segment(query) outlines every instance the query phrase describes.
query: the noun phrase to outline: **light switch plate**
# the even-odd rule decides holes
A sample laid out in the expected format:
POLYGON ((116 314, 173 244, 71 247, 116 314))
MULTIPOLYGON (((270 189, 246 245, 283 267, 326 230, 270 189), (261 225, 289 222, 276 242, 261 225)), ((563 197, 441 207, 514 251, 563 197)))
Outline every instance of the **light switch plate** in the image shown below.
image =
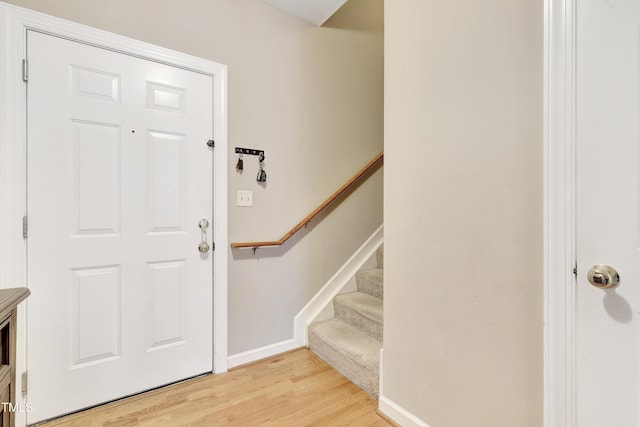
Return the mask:
POLYGON ((249 207, 253 206, 253 193, 252 191, 242 190, 238 190, 237 193, 237 206, 245 207, 249 207))

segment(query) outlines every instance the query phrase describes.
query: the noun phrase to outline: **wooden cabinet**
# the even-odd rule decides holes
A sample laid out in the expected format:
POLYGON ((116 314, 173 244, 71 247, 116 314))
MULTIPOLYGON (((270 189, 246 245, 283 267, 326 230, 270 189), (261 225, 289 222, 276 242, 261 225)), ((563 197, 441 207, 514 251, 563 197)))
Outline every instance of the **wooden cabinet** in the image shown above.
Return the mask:
POLYGON ((26 288, 13 288, 9 289, 0 289, 0 427, 13 427, 15 423, 14 412, 18 407, 15 394, 16 376, 16 341, 17 319, 17 308, 18 304, 28 297, 31 292, 26 288))

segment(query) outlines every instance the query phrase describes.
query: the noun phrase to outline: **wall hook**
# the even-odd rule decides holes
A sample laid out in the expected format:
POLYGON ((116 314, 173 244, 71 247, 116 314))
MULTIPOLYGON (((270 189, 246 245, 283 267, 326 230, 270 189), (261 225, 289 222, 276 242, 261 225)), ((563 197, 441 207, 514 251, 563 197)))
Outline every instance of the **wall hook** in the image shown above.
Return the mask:
POLYGON ((261 156, 262 159, 264 159, 264 151, 262 150, 243 148, 239 147, 235 147, 235 153, 238 154, 261 156))

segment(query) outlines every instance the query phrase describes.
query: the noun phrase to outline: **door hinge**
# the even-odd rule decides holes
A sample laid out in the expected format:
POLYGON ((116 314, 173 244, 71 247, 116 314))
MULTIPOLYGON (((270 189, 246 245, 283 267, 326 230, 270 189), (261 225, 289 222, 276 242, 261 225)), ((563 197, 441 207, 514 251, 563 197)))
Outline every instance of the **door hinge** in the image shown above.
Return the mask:
POLYGON ((25 216, 23 216, 22 226, 23 238, 26 239, 28 238, 28 218, 25 214, 25 216))
POLYGON ((208 145, 206 146, 213 148, 215 145, 215 141, 211 139, 209 140, 208 140, 206 144, 208 145))
POLYGON ((22 392, 24 396, 27 392, 28 386, 28 372, 26 371, 22 373, 21 378, 22 392))
POLYGON ((22 62, 22 78, 24 82, 28 82, 28 61, 25 59, 23 59, 22 62))
POLYGON ((577 273, 578 271, 577 266, 574 266, 573 271, 572 269, 573 275, 577 277, 577 273))

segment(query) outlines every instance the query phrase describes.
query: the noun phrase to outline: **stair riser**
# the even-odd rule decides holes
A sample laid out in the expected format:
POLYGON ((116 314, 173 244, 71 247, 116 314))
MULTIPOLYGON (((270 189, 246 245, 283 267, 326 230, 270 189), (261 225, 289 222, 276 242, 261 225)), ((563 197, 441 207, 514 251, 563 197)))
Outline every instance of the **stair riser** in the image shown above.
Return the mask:
POLYGON ((338 303, 334 300, 334 317, 352 325, 368 335, 381 341, 383 336, 383 324, 374 320, 368 318, 351 308, 338 303))
POLYGON ((310 329, 309 336, 309 347, 324 360, 377 400, 379 392, 379 365, 368 368, 358 363, 354 360, 340 353, 325 342, 310 329))
POLYGON ((357 289, 359 292, 363 292, 380 299, 383 299, 383 278, 382 271, 365 270, 361 270, 356 273, 356 279, 357 289))

